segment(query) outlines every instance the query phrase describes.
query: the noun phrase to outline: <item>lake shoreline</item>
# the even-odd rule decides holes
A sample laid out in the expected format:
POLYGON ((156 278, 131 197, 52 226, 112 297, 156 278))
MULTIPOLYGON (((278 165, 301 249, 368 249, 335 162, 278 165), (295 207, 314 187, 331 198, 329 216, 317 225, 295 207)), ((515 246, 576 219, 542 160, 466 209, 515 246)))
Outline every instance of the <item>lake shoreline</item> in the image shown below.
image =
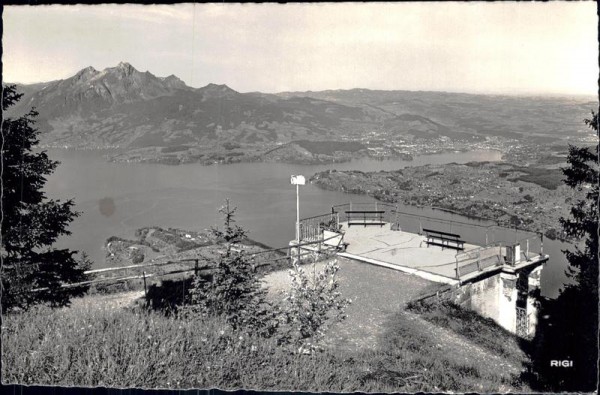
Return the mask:
POLYGON ((569 216, 567 202, 577 198, 575 192, 563 185, 550 184, 546 179, 538 180, 521 176, 522 170, 504 162, 480 162, 461 165, 452 163, 441 166, 430 165, 407 167, 402 170, 377 172, 345 171, 330 170, 317 173, 311 177, 311 183, 320 188, 359 195, 368 195, 380 201, 393 204, 400 202, 405 205, 417 207, 427 207, 456 214, 475 220, 491 221, 503 227, 531 232, 542 233, 549 239, 564 239, 560 224, 560 218, 569 216))
POLYGON ((45 145, 37 148, 42 151, 83 152, 100 153, 108 163, 164 165, 172 166, 189 165, 216 166, 214 165, 231 165, 253 163, 271 163, 287 165, 304 165, 308 166, 323 165, 332 165, 341 164, 365 160, 369 160, 385 162, 390 161, 398 161, 413 162, 418 158, 434 157, 439 155, 458 154, 463 154, 471 152, 497 152, 500 162, 503 151, 497 148, 490 147, 484 149, 478 148, 474 150, 452 148, 437 150, 433 152, 403 153, 399 153, 394 155, 380 156, 369 155, 364 153, 355 155, 351 155, 334 158, 317 157, 298 160, 283 160, 264 158, 257 156, 229 157, 223 160, 216 161, 214 160, 205 161, 199 160, 161 160, 160 157, 152 158, 129 158, 131 150, 120 148, 99 148, 69 147, 49 146, 45 145))

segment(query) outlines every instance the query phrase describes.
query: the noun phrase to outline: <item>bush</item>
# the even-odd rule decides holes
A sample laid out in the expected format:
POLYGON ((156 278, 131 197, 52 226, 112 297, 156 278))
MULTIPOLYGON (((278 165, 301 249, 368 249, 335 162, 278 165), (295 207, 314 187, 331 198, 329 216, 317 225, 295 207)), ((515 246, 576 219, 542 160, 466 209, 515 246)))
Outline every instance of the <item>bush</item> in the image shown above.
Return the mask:
POLYGON ((147 304, 151 309, 162 312, 166 314, 176 313, 181 307, 189 303, 190 294, 188 292, 192 287, 193 278, 183 278, 181 279, 167 279, 163 280, 158 284, 152 284, 148 287, 146 301, 147 299, 147 304))
POLYGON ((132 261, 133 264, 139 264, 143 262, 145 258, 144 252, 141 249, 137 248, 132 248, 131 252, 130 253, 130 257, 132 261))
POLYGON ((307 353, 320 348, 319 343, 328 328, 333 324, 346 318, 344 312, 350 301, 342 298, 338 290, 336 275, 339 268, 335 259, 328 262, 322 271, 317 272, 313 262, 313 269, 312 281, 310 277, 298 262, 294 262, 293 267, 290 271, 291 285, 290 290, 285 292, 285 298, 283 302, 282 311, 284 323, 279 330, 279 335, 284 343, 299 347, 298 351, 307 353))

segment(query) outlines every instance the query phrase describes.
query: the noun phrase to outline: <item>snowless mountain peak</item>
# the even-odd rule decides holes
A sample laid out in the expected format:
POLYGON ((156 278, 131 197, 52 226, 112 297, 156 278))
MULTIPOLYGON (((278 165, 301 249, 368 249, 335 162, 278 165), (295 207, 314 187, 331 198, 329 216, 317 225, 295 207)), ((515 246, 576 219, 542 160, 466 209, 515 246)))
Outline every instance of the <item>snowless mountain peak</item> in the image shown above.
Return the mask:
POLYGON ((105 69, 108 71, 115 71, 119 73, 120 74, 127 76, 137 73, 139 73, 139 71, 133 67, 130 63, 124 62, 120 62, 116 67, 105 69))
POLYGON ((88 80, 97 74, 98 72, 96 69, 91 66, 89 66, 79 71, 73 78, 78 81, 85 80, 83 81, 88 80))
POLYGON ((211 83, 207 85, 196 90, 201 93, 204 99, 205 100, 209 98, 219 98, 223 99, 224 98, 231 99, 240 95, 238 92, 230 88, 224 84, 217 84, 211 83))

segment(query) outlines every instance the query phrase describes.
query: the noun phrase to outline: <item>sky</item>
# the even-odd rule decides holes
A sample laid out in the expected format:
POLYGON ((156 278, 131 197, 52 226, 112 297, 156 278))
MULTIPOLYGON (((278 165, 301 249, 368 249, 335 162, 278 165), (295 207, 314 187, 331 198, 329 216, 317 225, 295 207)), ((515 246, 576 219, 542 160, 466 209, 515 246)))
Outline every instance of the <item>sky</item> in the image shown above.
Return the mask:
POLYGON ((4 6, 3 79, 8 82, 31 83, 67 78, 89 65, 99 70, 115 66, 121 61, 129 62, 137 69, 163 77, 173 74, 195 88, 211 83, 225 84, 240 92, 258 91, 270 92, 360 88, 394 90, 424 90, 500 94, 598 94, 598 22, 595 2, 557 2, 503 2, 259 4, 99 5, 53 6, 4 6))

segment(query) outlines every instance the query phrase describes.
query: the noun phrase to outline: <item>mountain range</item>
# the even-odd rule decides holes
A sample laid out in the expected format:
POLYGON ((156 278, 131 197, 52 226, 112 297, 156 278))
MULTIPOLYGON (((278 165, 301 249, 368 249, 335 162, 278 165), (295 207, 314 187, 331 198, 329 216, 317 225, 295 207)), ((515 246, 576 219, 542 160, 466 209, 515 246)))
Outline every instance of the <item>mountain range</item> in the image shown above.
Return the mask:
POLYGON ((119 148, 130 150, 152 147, 206 147, 225 144, 269 149, 299 141, 353 141, 372 131, 384 131, 388 137, 403 136, 418 140, 437 139, 443 136, 453 140, 485 139, 492 136, 519 139, 523 138, 553 141, 577 135, 585 128, 581 122, 597 104, 592 98, 564 98, 496 96, 440 92, 380 91, 362 89, 320 91, 322 92, 240 93, 224 85, 210 84, 200 88, 192 88, 175 76, 158 77, 148 71, 140 72, 128 63, 122 62, 115 66, 99 71, 89 66, 67 79, 28 85, 18 84, 17 89, 25 95, 8 112, 7 116, 18 116, 35 107, 39 114, 37 127, 42 131, 41 143, 47 146, 83 148, 119 148))
POLYGON ((116 66, 99 71, 89 66, 67 79, 31 85, 19 85, 18 90, 24 94, 19 103, 10 110, 9 116, 24 113, 34 106, 39 113, 38 126, 43 131, 42 144, 73 147, 116 147, 135 148, 150 146, 168 146, 186 144, 207 144, 214 140, 233 141, 240 143, 253 143, 279 141, 284 142, 299 138, 324 138, 341 129, 343 124, 370 119, 367 113, 360 108, 317 99, 302 97, 283 98, 273 95, 239 93, 225 85, 210 84, 198 89, 192 88, 173 75, 163 78, 158 77, 149 72, 140 72, 128 63, 120 63, 116 66))

